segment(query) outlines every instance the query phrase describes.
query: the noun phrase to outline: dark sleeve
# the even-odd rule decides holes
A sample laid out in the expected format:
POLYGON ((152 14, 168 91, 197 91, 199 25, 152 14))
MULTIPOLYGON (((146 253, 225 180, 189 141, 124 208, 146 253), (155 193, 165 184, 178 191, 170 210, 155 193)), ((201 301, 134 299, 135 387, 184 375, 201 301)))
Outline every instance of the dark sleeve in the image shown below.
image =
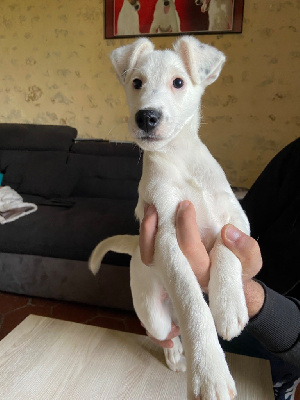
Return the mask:
POLYGON ((299 288, 295 285, 299 279, 299 270, 296 266, 299 258, 300 236, 300 137, 280 151, 267 166, 253 185, 241 203, 249 219, 251 230, 251 234, 259 243, 263 260, 263 267, 256 277, 277 292, 298 298, 299 288))
POLYGON ((263 306, 259 313, 249 321, 247 328, 248 332, 258 340, 266 349, 285 361, 294 365, 300 368, 300 344, 299 340, 300 328, 300 302, 295 299, 286 297, 276 292, 269 288, 261 282, 259 282, 265 290, 265 301, 263 306))

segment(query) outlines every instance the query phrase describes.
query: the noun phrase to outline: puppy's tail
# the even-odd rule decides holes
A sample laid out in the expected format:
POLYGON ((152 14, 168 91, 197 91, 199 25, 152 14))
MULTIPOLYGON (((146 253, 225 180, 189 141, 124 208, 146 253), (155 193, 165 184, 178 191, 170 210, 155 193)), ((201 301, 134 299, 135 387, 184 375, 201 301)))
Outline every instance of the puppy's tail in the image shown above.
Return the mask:
POLYGON ((119 253, 124 253, 128 254, 132 256, 135 250, 138 245, 139 239, 139 235, 117 235, 108 238, 102 241, 96 246, 91 255, 89 261, 89 268, 94 275, 99 271, 102 260, 105 254, 109 251, 113 251, 119 253))

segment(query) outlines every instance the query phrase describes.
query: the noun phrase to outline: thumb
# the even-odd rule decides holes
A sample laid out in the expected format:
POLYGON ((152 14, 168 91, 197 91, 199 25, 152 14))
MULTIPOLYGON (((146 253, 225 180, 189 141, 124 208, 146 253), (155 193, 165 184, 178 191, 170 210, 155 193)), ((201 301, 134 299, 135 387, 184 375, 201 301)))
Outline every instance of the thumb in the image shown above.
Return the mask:
POLYGON ((247 235, 243 232, 231 224, 227 224, 222 228, 221 235, 223 242, 228 249, 232 251, 241 262, 243 269, 243 275, 244 279, 250 279, 258 273, 262 266, 262 261, 260 249, 257 241, 253 238, 247 235))

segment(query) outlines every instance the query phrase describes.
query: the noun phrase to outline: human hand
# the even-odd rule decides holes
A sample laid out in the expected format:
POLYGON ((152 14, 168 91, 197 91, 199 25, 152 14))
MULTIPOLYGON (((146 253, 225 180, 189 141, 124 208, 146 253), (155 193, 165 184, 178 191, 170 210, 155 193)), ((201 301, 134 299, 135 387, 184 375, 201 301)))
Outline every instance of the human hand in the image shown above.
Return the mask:
MULTIPOLYGON (((228 248, 239 258, 242 264, 243 272, 242 276, 249 317, 253 317, 261 308, 264 302, 264 290, 261 285, 252 279, 259 271, 262 265, 262 261, 259 247, 257 242, 252 238, 242 232, 232 225, 228 224, 222 228, 221 235, 224 244, 228 248)), ((193 204, 188 201, 184 201, 179 204, 176 215, 176 233, 179 246, 181 250, 189 262, 203 291, 207 292, 210 274, 210 261, 209 256, 202 242, 196 221, 196 213, 193 204)), ((144 264, 151 265, 153 260, 155 237, 157 229, 158 216, 155 208, 152 204, 145 207, 145 215, 141 225, 140 234, 140 244, 141 258, 144 264)), ((172 338, 169 334, 168 340, 159 343, 165 347, 172 347, 172 338)))
MULTIPOLYGON (((202 289, 207 289, 209 278, 210 260, 207 252, 203 244, 197 227, 195 210, 192 203, 186 201, 179 204, 176 216, 176 230, 177 240, 182 251, 187 258, 193 270, 202 289)), ((158 215, 154 205, 146 205, 144 218, 141 224, 140 231, 139 242, 142 262, 150 267, 153 261, 155 240, 155 236, 157 231, 158 215)))

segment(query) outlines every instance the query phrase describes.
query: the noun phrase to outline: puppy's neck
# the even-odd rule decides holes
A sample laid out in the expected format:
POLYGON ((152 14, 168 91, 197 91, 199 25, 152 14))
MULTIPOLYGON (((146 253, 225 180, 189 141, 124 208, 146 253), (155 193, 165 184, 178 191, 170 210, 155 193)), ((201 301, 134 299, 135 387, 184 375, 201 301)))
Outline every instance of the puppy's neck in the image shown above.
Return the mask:
POLYGON ((164 148, 158 150, 148 151, 144 151, 144 156, 151 165, 156 164, 160 165, 163 160, 167 159, 169 163, 174 163, 175 165, 179 162, 188 165, 193 159, 194 154, 200 154, 205 146, 202 142, 198 134, 199 127, 200 123, 200 118, 198 113, 196 112, 193 116, 185 125, 173 140, 168 143, 164 148))

